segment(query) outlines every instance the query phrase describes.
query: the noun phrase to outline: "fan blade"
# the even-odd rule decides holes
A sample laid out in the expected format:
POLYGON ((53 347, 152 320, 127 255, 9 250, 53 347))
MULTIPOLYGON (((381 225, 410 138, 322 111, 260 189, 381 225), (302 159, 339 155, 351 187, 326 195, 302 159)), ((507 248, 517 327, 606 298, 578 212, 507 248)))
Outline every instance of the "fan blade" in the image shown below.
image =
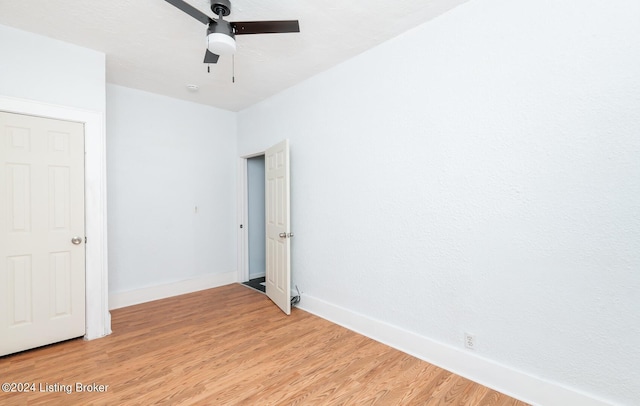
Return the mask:
POLYGON ((164 0, 204 24, 208 24, 213 20, 205 14, 200 11, 192 6, 181 0, 164 0))
POLYGON ((239 22, 231 22, 230 24, 234 29, 236 35, 251 34, 281 33, 300 32, 299 24, 298 20, 285 20, 281 21, 261 21, 239 22))
POLYGON ((215 54, 211 52, 207 49, 205 54, 204 63, 217 63, 218 59, 219 59, 219 55, 215 54))

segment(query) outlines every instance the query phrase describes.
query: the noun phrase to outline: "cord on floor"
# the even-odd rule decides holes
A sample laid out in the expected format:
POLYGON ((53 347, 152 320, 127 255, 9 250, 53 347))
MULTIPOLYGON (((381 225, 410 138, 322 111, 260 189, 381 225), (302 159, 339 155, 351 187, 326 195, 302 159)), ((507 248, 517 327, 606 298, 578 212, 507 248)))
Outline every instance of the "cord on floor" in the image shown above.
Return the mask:
POLYGON ((292 296, 291 299, 291 306, 295 306, 299 303, 301 299, 300 292, 296 284, 295 287, 297 291, 298 294, 296 296, 292 296))

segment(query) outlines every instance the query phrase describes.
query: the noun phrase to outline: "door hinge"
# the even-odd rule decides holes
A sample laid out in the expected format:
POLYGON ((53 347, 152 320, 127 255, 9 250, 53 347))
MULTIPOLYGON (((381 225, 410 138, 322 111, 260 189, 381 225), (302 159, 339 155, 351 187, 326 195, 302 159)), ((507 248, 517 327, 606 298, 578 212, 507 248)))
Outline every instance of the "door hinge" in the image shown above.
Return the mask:
POLYGON ((84 240, 85 244, 87 243, 87 239, 86 235, 84 240))

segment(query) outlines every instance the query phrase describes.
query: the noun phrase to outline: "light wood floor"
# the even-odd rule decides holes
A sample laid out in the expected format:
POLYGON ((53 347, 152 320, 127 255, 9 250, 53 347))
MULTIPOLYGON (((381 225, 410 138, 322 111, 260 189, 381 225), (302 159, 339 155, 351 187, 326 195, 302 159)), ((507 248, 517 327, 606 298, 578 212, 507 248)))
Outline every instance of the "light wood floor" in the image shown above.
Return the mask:
POLYGON ((263 295, 243 286, 234 284, 227 286, 112 311, 113 335, 93 341, 78 339, 0 358, 0 378, 2 382, 35 383, 36 393, 0 393, 0 404, 103 404, 116 405, 129 404, 282 405, 523 405, 525 404, 295 308, 287 318, 263 295), (76 383, 106 385, 106 392, 76 392, 76 383), (50 391, 63 389, 72 384, 72 393, 50 391), (51 390, 42 393, 40 385, 51 390))

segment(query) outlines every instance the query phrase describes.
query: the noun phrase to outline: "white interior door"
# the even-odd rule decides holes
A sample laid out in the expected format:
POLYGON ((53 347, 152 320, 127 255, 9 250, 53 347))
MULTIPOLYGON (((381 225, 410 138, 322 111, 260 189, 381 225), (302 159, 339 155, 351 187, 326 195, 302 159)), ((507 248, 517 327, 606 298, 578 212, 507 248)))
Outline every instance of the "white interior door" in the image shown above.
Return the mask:
POLYGON ((290 181, 289 150, 288 139, 266 150, 265 156, 265 176, 266 180, 265 189, 266 239, 266 295, 289 316, 291 308, 290 285, 290 239, 292 235, 290 228, 290 181))
POLYGON ((0 356, 84 335, 85 331, 85 277, 84 172, 84 124, 0 112, 0 338, 0 356))

